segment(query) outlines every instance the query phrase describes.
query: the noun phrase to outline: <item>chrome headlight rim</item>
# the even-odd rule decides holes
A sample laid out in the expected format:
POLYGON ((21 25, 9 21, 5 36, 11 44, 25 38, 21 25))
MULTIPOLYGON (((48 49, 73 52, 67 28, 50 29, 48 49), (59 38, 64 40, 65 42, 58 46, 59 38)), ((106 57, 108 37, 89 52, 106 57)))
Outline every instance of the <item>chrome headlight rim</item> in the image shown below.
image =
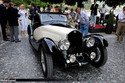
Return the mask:
POLYGON ((64 40, 60 40, 58 44, 58 47, 62 50, 68 50, 70 45, 70 41, 69 43, 68 39, 62 39, 64 40))
POLYGON ((86 42, 86 46, 89 47, 93 47, 95 43, 95 39, 92 37, 88 37, 90 38, 87 38, 86 42))
POLYGON ((74 55, 70 55, 69 61, 72 63, 74 63, 76 60, 76 56, 74 55))

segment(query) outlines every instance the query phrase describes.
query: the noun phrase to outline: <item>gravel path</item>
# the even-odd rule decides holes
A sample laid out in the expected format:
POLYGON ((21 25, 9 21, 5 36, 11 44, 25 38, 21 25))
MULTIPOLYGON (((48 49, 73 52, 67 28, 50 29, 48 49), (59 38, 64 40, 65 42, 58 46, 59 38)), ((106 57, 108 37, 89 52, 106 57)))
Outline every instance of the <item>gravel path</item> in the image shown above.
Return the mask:
MULTIPOLYGON (((112 35, 101 34, 107 39, 109 43, 108 50, 108 60, 106 64, 102 67, 98 69, 90 65, 88 65, 81 67, 75 67, 68 69, 70 70, 65 71, 61 68, 57 67, 54 68, 54 78, 63 79, 71 79, 78 80, 91 83, 124 83, 125 79, 125 41, 121 44, 119 44, 115 43, 115 35, 111 34, 112 35)), ((43 76, 41 68, 37 58, 36 57, 36 56, 31 48, 31 47, 28 41, 27 37, 23 38, 21 38, 21 42, 17 43, 13 42, 14 43, 8 42, 4 45, 0 46, 0 79, 17 78, 43 78, 43 76)))

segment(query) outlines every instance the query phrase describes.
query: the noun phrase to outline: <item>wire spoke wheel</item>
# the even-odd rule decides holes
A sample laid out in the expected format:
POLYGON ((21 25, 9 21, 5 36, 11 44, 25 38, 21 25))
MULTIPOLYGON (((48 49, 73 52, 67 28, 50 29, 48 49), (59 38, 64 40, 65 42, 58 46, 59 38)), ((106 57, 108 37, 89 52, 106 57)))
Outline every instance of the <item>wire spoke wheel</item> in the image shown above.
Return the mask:
POLYGON ((106 47, 101 48, 97 47, 97 48, 93 50, 90 54, 90 59, 92 60, 91 64, 96 67, 100 67, 104 65, 106 62, 108 58, 107 55, 107 51, 106 47))
POLYGON ((41 46, 41 62, 40 60, 41 64, 43 73, 45 78, 52 78, 53 76, 53 64, 52 55, 45 52, 43 48, 41 46))

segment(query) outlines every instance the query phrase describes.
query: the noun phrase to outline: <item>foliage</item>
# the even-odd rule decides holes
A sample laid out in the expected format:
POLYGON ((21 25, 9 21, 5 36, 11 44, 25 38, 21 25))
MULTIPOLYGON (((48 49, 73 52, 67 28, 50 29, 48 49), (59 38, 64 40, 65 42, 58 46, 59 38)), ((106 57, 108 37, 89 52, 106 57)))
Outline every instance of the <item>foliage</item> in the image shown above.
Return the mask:
POLYGON ((65 0, 65 3, 68 5, 75 5, 77 0, 65 0))
POLYGON ((23 3, 25 3, 21 0, 10 0, 17 6, 18 6, 23 3))
POLYGON ((107 20, 106 18, 105 23, 107 23, 109 25, 113 25, 116 21, 114 17, 116 16, 114 14, 110 12, 111 13, 107 15, 107 20))
POLYGON ((77 1, 79 7, 80 6, 81 7, 82 6, 82 2, 85 1, 89 1, 87 0, 40 0, 43 2, 47 2, 51 4, 55 3, 54 4, 65 2, 67 5, 75 5, 77 1))
POLYGON ((111 7, 121 5, 125 3, 125 0, 119 0, 121 1, 117 0, 96 0, 99 1, 105 1, 106 4, 111 7))
POLYGON ((45 7, 47 3, 43 2, 40 0, 10 0, 15 4, 17 5, 15 6, 19 6, 21 4, 25 4, 27 6, 31 4, 31 3, 35 3, 33 4, 43 7, 45 7))
POLYGON ((65 0, 40 0, 43 2, 47 3, 47 2, 51 4, 56 4, 61 3, 65 0))
MULTIPOLYGON (((79 7, 80 7, 84 6, 82 4, 83 1, 89 1, 87 0, 10 0, 13 2, 17 5, 21 4, 22 3, 26 4, 35 3, 37 5, 42 6, 42 7, 47 5, 48 4, 55 4, 64 2, 69 5, 75 5, 77 1, 79 7)), ((111 7, 114 6, 121 5, 125 3, 125 0, 119 0, 121 1, 117 0, 96 0, 99 1, 105 1, 106 4, 111 7)))

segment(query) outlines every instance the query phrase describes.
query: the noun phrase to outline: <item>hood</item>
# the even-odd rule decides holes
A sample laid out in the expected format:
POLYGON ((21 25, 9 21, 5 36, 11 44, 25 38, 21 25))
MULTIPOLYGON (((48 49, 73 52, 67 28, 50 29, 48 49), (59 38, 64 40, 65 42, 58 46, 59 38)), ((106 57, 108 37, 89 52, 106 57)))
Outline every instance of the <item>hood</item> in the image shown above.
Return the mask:
POLYGON ((69 33, 75 30, 78 30, 76 29, 70 28, 58 26, 48 25, 44 25, 46 26, 41 26, 35 29, 33 34, 34 38, 38 41, 43 38, 46 37, 51 39, 55 41, 59 41, 66 38, 69 33))

